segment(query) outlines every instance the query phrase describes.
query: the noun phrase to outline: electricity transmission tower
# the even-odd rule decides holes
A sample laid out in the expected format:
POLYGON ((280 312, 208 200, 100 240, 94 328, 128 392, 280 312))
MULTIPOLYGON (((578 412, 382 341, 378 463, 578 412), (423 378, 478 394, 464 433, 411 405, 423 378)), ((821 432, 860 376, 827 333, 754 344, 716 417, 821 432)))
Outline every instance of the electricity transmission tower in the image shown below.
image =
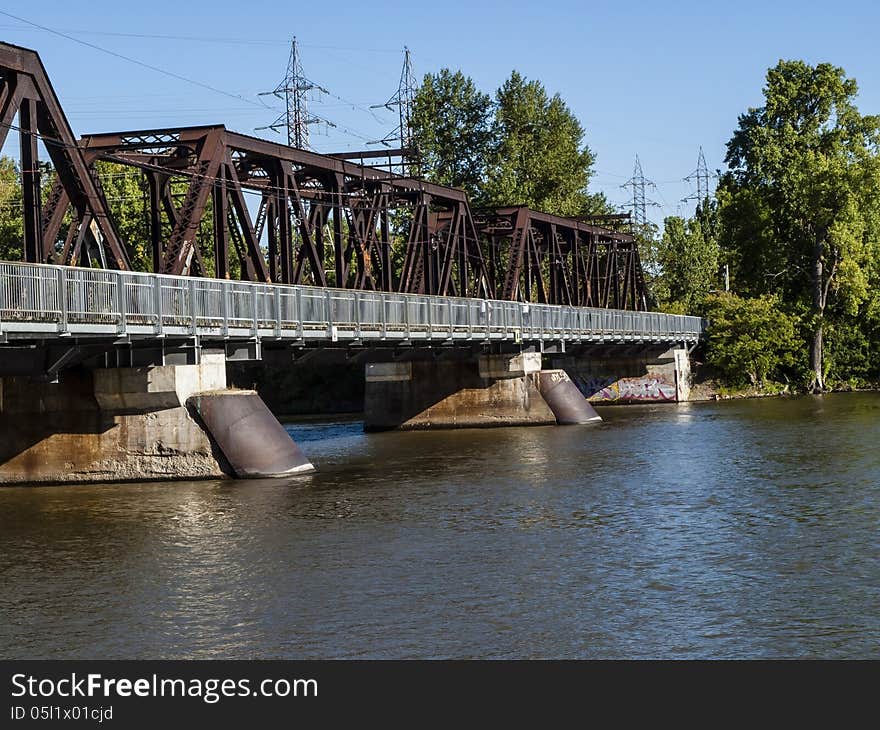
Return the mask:
POLYGON ((285 102, 285 110, 272 124, 256 129, 261 130, 269 129, 276 132, 286 129, 289 146, 304 149, 310 149, 309 132, 309 125, 321 123, 331 127, 336 126, 333 122, 315 115, 310 115, 308 111, 308 92, 315 90, 324 93, 329 93, 325 88, 308 79, 304 74, 296 38, 291 41, 291 49, 285 77, 273 91, 263 92, 260 96, 273 95, 285 102))
POLYGON ((695 182, 697 191, 682 199, 682 202, 686 202, 696 200, 698 205, 702 205, 705 200, 710 196, 710 174, 706 162, 702 147, 700 147, 696 170, 683 179, 687 182, 695 182))
POLYGON ((647 223, 647 219, 646 210, 648 206, 655 206, 658 204, 646 198, 646 189, 656 187, 652 181, 645 179, 640 161, 638 155, 636 155, 633 176, 625 183, 620 187, 625 188, 632 188, 632 224, 635 231, 641 231, 647 223))
POLYGON ((397 127, 383 138, 368 144, 381 144, 387 147, 392 148, 392 142, 396 142, 399 146, 399 153, 401 157, 401 174, 407 174, 415 155, 412 116, 416 84, 412 66, 411 54, 408 48, 404 46, 404 61, 397 92, 384 104, 371 105, 371 108, 386 108, 393 112, 396 106, 399 114, 399 123, 397 127))

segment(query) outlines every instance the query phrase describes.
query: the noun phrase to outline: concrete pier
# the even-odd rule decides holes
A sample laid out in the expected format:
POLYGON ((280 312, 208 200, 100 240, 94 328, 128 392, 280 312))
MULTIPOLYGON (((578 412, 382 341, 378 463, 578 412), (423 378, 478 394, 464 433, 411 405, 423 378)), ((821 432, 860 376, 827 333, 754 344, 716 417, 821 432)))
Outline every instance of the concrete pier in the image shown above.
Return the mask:
MULTIPOLYGON (((200 393, 226 390, 225 356, 204 354, 198 365, 168 365, 136 368, 72 369, 61 373, 60 383, 38 382, 22 376, 0 378, 0 484, 33 483, 56 483, 217 478, 236 474, 221 448, 187 407, 187 400, 200 393)), ((263 430, 252 428, 252 437, 259 440, 270 430, 276 440, 281 426, 263 419, 263 430)), ((267 460, 266 474, 277 472, 275 460, 267 460)), ((251 463, 249 477, 259 473, 259 463, 251 463)))
POLYGON ((365 430, 412 429, 537 425, 556 424, 555 417, 540 394, 535 374, 540 370, 540 354, 526 353, 520 357, 482 356, 479 360, 449 361, 420 361, 367 364, 366 369, 364 424, 365 430))
POLYGON ((572 424, 601 420, 563 371, 541 372, 542 355, 534 351, 521 353, 481 355, 474 359, 455 361, 416 361, 367 364, 365 376, 366 381, 364 418, 365 430, 417 429, 572 424))

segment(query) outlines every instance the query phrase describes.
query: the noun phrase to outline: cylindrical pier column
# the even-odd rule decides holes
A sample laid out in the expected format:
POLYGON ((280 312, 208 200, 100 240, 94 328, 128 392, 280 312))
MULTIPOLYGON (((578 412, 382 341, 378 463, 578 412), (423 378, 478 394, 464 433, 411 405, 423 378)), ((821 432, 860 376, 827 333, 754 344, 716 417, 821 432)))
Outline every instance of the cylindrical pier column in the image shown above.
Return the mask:
POLYGON ((540 393, 556 418, 558 424, 563 425, 583 424, 596 421, 602 421, 600 417, 563 370, 543 370, 538 375, 540 393))

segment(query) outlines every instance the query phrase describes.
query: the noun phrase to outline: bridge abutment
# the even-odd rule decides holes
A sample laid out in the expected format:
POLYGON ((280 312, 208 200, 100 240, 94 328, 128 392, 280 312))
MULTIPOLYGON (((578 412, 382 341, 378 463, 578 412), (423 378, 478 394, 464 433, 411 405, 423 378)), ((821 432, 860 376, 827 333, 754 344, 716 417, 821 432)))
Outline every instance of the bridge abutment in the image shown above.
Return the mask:
POLYGON ((691 375, 689 353, 686 348, 657 349, 633 353, 609 352, 598 352, 576 356, 557 356, 552 359, 553 366, 564 370, 585 397, 593 403, 681 402, 690 399, 691 375))
MULTIPOLYGON (((0 484, 23 484, 218 478, 239 474, 195 411, 187 406, 187 401, 202 394, 243 398, 241 394, 226 390, 225 357, 205 354, 199 364, 131 368, 81 369, 64 371, 58 383, 40 382, 24 377, 7 377, 0 380, 0 484)), ((278 442, 277 429, 283 429, 259 401, 266 413, 253 406, 242 432, 259 441, 267 441, 267 433, 278 442)), ((261 473, 259 463, 251 463, 245 476, 272 475, 309 464, 287 436, 300 461, 286 469, 278 468, 278 460, 263 460, 270 468, 261 473)))
POLYGON ((366 366, 364 425, 366 431, 545 425, 583 423, 600 419, 562 370, 541 371, 541 353, 521 352, 512 354, 492 354, 464 360, 420 360, 384 363, 371 363, 366 366))

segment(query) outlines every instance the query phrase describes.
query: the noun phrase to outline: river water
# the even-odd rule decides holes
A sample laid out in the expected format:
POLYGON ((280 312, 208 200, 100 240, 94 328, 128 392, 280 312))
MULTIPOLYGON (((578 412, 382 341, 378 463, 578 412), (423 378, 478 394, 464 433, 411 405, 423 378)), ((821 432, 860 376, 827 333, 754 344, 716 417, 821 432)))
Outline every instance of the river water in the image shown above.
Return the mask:
POLYGON ((4 658, 575 658, 880 657, 880 394, 846 394, 821 397, 603 408, 601 425, 363 435, 360 422, 297 424, 288 428, 319 471, 285 481, 239 481, 0 489, 0 655, 4 658))

